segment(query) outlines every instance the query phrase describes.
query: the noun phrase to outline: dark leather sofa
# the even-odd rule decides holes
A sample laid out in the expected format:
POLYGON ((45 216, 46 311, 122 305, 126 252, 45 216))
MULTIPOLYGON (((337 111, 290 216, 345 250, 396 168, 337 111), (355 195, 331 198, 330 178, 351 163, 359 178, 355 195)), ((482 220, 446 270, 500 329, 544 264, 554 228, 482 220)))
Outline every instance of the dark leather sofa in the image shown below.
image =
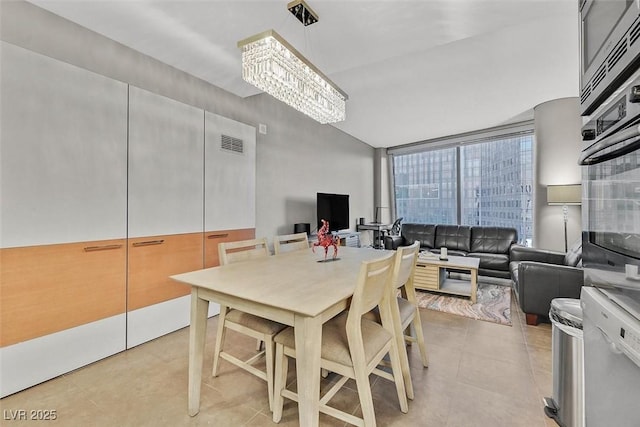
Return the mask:
POLYGON ((542 318, 547 319, 553 298, 579 298, 583 284, 582 253, 581 240, 573 244, 567 253, 533 248, 523 247, 516 245, 511 248, 510 255, 510 270, 516 296, 519 305, 526 316, 526 323, 530 325, 537 325, 542 318))
POLYGON ((411 244, 416 240, 420 241, 421 250, 427 250, 438 254, 441 247, 446 247, 449 255, 466 256, 476 257, 480 259, 478 274, 483 275, 510 279, 509 264, 510 247, 517 243, 517 231, 511 228, 472 226, 420 224, 404 223, 399 236, 385 236, 385 248, 394 250, 398 247, 411 244))

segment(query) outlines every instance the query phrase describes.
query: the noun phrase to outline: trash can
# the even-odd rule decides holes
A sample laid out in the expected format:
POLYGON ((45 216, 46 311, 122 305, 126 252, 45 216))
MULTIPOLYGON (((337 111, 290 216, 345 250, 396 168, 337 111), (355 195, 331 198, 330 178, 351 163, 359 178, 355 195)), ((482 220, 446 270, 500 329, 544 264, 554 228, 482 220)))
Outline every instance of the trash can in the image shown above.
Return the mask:
POLYGON ((552 300, 549 315, 552 325, 552 361, 553 395, 544 399, 545 405, 545 413, 552 418, 562 427, 585 427, 584 406, 583 333, 582 328, 583 317, 579 299, 557 298, 552 300))

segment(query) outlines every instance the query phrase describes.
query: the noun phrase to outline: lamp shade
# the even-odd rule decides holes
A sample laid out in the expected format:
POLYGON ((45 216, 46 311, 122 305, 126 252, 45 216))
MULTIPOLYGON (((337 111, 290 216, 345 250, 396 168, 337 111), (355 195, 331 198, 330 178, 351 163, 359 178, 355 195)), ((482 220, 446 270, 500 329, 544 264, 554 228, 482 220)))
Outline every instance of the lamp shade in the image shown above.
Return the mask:
POLYGON ((551 185, 547 186, 547 201, 548 205, 580 205, 582 198, 581 184, 572 184, 570 185, 551 185))

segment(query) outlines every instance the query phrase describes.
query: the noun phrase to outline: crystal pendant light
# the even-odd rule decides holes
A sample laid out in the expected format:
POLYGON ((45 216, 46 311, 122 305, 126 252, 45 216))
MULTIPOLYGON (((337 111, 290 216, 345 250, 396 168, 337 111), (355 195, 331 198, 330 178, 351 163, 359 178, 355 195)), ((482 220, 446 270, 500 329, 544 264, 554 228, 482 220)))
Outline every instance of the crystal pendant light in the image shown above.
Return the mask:
POLYGON ((347 95, 294 48, 273 30, 269 30, 238 42, 238 46, 242 51, 242 75, 244 80, 321 123, 333 123, 345 120, 347 95))

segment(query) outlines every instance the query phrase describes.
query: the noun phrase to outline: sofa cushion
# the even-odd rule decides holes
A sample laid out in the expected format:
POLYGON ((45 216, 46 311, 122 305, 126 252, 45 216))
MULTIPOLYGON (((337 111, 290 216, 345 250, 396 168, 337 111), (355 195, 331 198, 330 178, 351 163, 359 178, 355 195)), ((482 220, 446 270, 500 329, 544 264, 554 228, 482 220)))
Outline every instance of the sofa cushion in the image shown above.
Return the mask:
POLYGON ((509 271, 509 256, 506 254, 479 253, 472 252, 467 256, 481 259, 480 260, 479 267, 480 269, 499 270, 507 272, 509 271))
MULTIPOLYGON (((471 227, 471 246, 470 251, 473 252, 499 254, 508 254, 511 246, 517 242, 517 230, 512 228, 488 227, 471 227)), ((502 269, 506 270, 506 266, 502 269)))
POLYGON ((434 245, 436 230, 436 226, 429 224, 403 224, 401 231, 402 236, 406 245, 409 245, 416 241, 416 240, 420 242, 420 247, 424 249, 431 249, 435 247, 434 245))
POLYGON ((447 247, 447 249, 456 250, 466 252, 470 252, 470 247, 471 227, 467 226, 449 225, 439 225, 436 227, 435 248, 447 247))
POLYGON ((581 239, 575 241, 573 245, 569 248, 565 256, 564 260, 564 264, 568 266, 575 267, 579 265, 579 263, 581 267, 582 257, 582 243, 581 239))

